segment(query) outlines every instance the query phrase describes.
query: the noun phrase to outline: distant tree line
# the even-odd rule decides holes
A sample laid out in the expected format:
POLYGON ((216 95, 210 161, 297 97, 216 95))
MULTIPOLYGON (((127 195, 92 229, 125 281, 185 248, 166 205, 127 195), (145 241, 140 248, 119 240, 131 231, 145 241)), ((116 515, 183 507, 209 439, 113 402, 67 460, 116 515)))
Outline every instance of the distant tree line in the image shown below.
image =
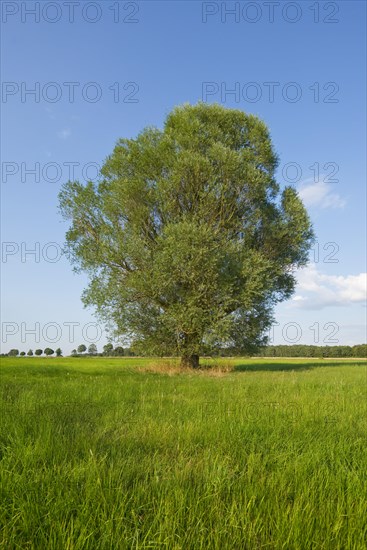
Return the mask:
POLYGON ((75 357, 92 356, 97 356, 102 357, 106 356, 110 357, 123 356, 135 356, 135 353, 129 348, 124 348, 120 346, 113 347, 113 344, 109 343, 103 346, 103 352, 99 353, 95 344, 91 344, 88 348, 83 344, 79 345, 77 348, 72 350, 71 356, 75 357))
MULTIPOLYGON (((339 358, 356 357, 363 358, 367 358, 367 344, 362 344, 351 346, 338 345, 334 346, 327 346, 305 345, 300 344, 298 345, 272 345, 261 348, 254 356, 261 357, 292 357, 339 358)), ((228 348, 227 350, 221 350, 220 355, 223 356, 233 356, 237 354, 228 348)))
MULTIPOLYGON (((332 346, 301 345, 271 345, 262 347, 255 352, 247 355, 251 357, 296 357, 335 358, 339 357, 344 358, 350 357, 367 358, 367 344, 362 344, 351 346, 346 346, 342 345, 332 346)), ((207 356, 217 356, 226 357, 245 356, 239 352, 230 347, 212 352, 209 348, 207 351, 207 356)), ((144 356, 144 352, 138 354, 144 356)))
MULTIPOLYGON (((346 358, 350 357, 367 358, 367 344, 362 344, 351 346, 345 346, 341 345, 333 346, 327 346, 305 345, 300 344, 298 345, 277 345, 265 346, 252 356, 259 357, 285 357, 346 358)), ((83 344, 79 345, 77 349, 72 350, 71 356, 76 357, 86 357, 90 356, 109 357, 122 357, 120 356, 132 357, 136 355, 131 348, 124 348, 120 346, 115 347, 110 343, 103 346, 103 352, 99 353, 95 344, 91 344, 88 348, 83 344)), ((27 353, 16 349, 12 349, 6 354, 1 354, 0 357, 9 356, 40 356, 43 354, 47 356, 51 356, 55 354, 58 358, 62 356, 62 351, 59 347, 55 351, 49 347, 43 350, 38 348, 33 352, 31 348, 27 353)), ((239 355, 229 348, 220 350, 219 355, 223 357, 234 356, 239 355)))
MULTIPOLYGON (((103 347, 103 352, 99 353, 96 345, 93 343, 87 348, 85 344, 80 344, 77 348, 72 350, 71 356, 75 357, 100 356, 108 356, 112 357, 117 356, 135 356, 135 353, 129 348, 124 348, 121 346, 114 347, 110 342, 103 347)), ((0 354, 1 358, 8 356, 12 357, 21 356, 23 357, 27 355, 28 357, 44 355, 51 356, 55 354, 58 358, 62 356, 62 351, 59 347, 55 351, 48 347, 43 350, 37 348, 34 352, 31 348, 27 353, 24 351, 19 351, 19 349, 12 349, 7 353, 0 354)))
POLYGON ((40 357, 43 353, 47 356, 51 356, 55 354, 56 354, 57 358, 62 356, 62 352, 61 348, 57 348, 55 351, 48 347, 43 350, 41 349, 36 349, 33 353, 33 349, 29 349, 27 353, 24 351, 19 352, 19 350, 17 349, 11 349, 8 353, 0 355, 2 357, 9 356, 14 357, 19 355, 22 356, 26 356, 26 355, 30 357, 35 355, 40 357))

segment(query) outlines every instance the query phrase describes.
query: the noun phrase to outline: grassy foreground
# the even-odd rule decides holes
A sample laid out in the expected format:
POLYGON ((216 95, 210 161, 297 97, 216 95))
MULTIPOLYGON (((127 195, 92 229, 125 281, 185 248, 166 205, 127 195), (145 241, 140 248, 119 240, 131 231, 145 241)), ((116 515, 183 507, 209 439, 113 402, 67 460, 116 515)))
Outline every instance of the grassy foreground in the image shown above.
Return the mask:
POLYGON ((175 550, 218 549, 250 550, 261 549, 365 549, 367 545, 367 429, 367 367, 362 360, 239 359, 222 361, 222 368, 191 373, 181 371, 173 361, 141 359, 6 358, 2 360, 0 402, 1 424, 0 447, 1 482, 0 547, 8 549, 70 550, 165 549, 175 550))

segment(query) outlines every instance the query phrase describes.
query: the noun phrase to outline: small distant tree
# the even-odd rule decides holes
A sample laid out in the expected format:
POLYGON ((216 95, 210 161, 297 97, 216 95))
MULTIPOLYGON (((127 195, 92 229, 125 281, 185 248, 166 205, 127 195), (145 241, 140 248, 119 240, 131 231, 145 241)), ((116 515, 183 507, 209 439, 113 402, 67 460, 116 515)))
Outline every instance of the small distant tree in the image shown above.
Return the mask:
POLYGON ((49 356, 54 354, 54 350, 53 350, 50 348, 46 348, 44 351, 45 355, 48 356, 49 356))
POLYGON ((113 350, 113 346, 110 342, 103 347, 103 354, 108 356, 111 355, 112 355, 113 350))
POLYGON ((93 355, 97 354, 97 346, 93 343, 89 345, 88 349, 88 353, 92 355, 93 355))
POLYGON ((75 356, 76 354, 77 356, 77 350, 75 349, 73 349, 71 353, 71 355, 75 356))
POLYGON ((62 352, 61 348, 57 348, 55 352, 57 357, 58 357, 62 356, 62 352))
POLYGON ((43 351, 42 349, 36 349, 35 351, 35 355, 38 356, 42 355, 43 351))
POLYGON ((20 351, 20 356, 25 356, 26 354, 23 350, 21 353, 20 351))
POLYGON ((114 355, 119 356, 124 356, 124 348, 120 346, 117 346, 114 351, 114 355))
POLYGON ((19 354, 19 350, 15 349, 11 349, 8 354, 10 356, 18 356, 19 354))
POLYGON ((84 353, 87 349, 85 345, 84 344, 80 344, 82 345, 79 345, 77 349, 78 353, 84 353))
POLYGON ((33 356, 33 352, 31 348, 27 353, 28 356, 33 356))

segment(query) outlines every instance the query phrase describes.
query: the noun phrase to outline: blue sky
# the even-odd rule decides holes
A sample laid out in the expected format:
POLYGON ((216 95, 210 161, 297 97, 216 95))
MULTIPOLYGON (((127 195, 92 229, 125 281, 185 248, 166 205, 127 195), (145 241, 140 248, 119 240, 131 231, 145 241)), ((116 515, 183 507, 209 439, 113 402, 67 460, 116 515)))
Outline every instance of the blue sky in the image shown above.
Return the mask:
POLYGON ((91 311, 83 308, 80 296, 88 281, 84 275, 76 275, 60 252, 67 226, 57 213, 57 193, 74 169, 74 179, 93 178, 119 137, 134 137, 145 125, 162 126, 167 113, 178 103, 203 101, 219 103, 256 114, 268 124, 280 162, 278 177, 280 185, 294 183, 308 207, 318 239, 310 266, 299 274, 299 283, 294 299, 277 307, 274 343, 356 344, 366 341, 366 225, 365 216, 366 194, 366 106, 366 2, 234 2, 166 1, 122 2, 108 0, 104 2, 2 2, 2 142, 1 151, 2 239, 2 327, 1 350, 59 347, 66 353, 81 343, 95 342, 100 350, 106 341, 91 311))

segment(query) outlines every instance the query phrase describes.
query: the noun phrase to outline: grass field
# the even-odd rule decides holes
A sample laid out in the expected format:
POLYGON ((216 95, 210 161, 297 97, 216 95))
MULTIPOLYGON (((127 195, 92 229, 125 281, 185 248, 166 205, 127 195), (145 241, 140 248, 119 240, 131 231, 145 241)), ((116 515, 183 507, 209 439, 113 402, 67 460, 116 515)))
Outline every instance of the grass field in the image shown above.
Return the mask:
POLYGON ((4 358, 1 367, 1 420, 0 453, 1 475, 1 549, 71 550, 166 549, 178 550, 215 549, 253 550, 260 549, 365 549, 367 545, 367 369, 364 360, 237 359, 221 361, 222 368, 204 369, 198 372, 183 372, 170 360, 87 358, 4 358))

